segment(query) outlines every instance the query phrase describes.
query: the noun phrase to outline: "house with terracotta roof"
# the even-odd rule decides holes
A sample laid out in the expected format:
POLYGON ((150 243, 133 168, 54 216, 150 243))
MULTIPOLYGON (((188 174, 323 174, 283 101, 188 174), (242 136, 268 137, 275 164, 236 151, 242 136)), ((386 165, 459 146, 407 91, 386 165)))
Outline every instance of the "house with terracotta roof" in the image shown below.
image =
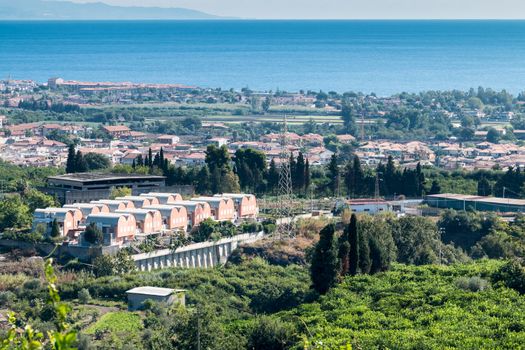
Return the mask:
POLYGON ((113 126, 103 125, 102 128, 107 134, 113 138, 117 138, 130 136, 130 134, 131 130, 127 126, 123 125, 117 125, 113 126))

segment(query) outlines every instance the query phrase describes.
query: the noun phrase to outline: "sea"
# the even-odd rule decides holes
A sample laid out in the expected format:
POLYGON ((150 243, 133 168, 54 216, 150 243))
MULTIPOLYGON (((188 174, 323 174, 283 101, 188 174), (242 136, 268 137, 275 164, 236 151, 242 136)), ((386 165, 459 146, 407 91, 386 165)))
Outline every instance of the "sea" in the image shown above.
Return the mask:
POLYGON ((123 81, 180 84, 212 88, 292 91, 307 90, 371 92, 384 96, 402 92, 416 92, 427 90, 467 89, 480 86, 506 90, 516 94, 525 90, 525 21, 319 21, 288 20, 284 21, 256 20, 203 20, 195 21, 0 21, 0 78, 29 79, 45 82, 50 77, 87 81, 123 81))

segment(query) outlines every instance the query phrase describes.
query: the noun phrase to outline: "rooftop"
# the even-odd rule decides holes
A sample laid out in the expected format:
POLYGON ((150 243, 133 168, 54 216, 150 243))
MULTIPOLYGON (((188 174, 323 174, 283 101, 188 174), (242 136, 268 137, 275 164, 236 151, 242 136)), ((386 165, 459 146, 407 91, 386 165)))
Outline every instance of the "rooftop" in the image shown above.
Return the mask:
POLYGON ((183 292, 186 290, 178 289, 165 288, 155 287, 145 286, 143 287, 136 287, 125 292, 128 294, 137 294, 144 295, 159 296, 163 297, 168 296, 176 292, 183 292))
POLYGON ((84 182, 118 180, 125 180, 134 179, 141 180, 145 179, 156 180, 163 180, 166 178, 164 176, 150 175, 124 174, 115 174, 93 173, 72 173, 61 175, 48 177, 48 180, 60 180, 71 181, 84 182))

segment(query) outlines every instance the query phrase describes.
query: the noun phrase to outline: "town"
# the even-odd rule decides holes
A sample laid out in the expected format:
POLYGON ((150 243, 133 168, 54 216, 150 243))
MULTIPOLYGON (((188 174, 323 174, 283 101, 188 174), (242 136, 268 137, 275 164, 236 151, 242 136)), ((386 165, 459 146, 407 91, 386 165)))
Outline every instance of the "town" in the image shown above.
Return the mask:
MULTIPOLYGON (((471 320, 488 329, 484 308, 490 304, 507 333, 518 334, 507 342, 521 345, 523 318, 519 311, 523 301, 525 270, 523 266, 525 219, 525 94, 514 97, 503 90, 433 91, 384 97, 351 92, 225 90, 176 85, 69 81, 53 77, 44 83, 8 79, 0 82, 0 267, 0 315, 13 308, 25 320, 38 320, 43 327, 54 328, 60 296, 69 306, 62 333, 74 334, 79 349, 194 349, 202 341, 208 349, 291 349, 293 344, 313 350, 311 328, 334 349, 345 345, 347 322, 369 322, 396 330, 400 326, 379 312, 378 305, 394 295, 397 301, 386 309, 414 328, 423 329, 429 320, 415 322, 407 310, 426 316, 433 302, 450 315, 466 314, 471 304, 461 304, 475 295, 479 317, 471 320), (336 302, 346 303, 335 336, 323 333, 336 302), (49 290, 55 301, 43 303, 49 290), (502 295, 514 301, 502 304, 502 295)), ((467 333, 458 317, 440 316, 433 323, 442 332, 453 324, 462 332, 452 334, 453 348, 460 348, 467 333)), ((0 335, 18 327, 13 319, 0 317, 0 335)), ((351 342, 358 348, 376 348, 380 341, 356 332, 369 343, 351 342)), ((403 348, 396 337, 388 336, 388 348, 403 348)))

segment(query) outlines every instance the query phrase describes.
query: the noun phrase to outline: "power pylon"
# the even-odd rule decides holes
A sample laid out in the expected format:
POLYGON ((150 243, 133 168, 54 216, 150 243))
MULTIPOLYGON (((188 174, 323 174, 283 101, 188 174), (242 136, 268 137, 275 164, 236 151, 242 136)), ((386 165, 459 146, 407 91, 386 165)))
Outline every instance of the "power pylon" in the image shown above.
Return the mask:
POLYGON ((283 130, 280 139, 281 152, 280 153, 280 166, 278 188, 279 188, 278 199, 278 208, 276 217, 279 219, 290 220, 290 222, 281 222, 281 224, 277 226, 277 234, 279 238, 288 237, 292 235, 293 223, 293 211, 292 207, 293 201, 293 193, 291 172, 290 165, 290 153, 288 147, 287 120, 285 115, 284 117, 283 130))

